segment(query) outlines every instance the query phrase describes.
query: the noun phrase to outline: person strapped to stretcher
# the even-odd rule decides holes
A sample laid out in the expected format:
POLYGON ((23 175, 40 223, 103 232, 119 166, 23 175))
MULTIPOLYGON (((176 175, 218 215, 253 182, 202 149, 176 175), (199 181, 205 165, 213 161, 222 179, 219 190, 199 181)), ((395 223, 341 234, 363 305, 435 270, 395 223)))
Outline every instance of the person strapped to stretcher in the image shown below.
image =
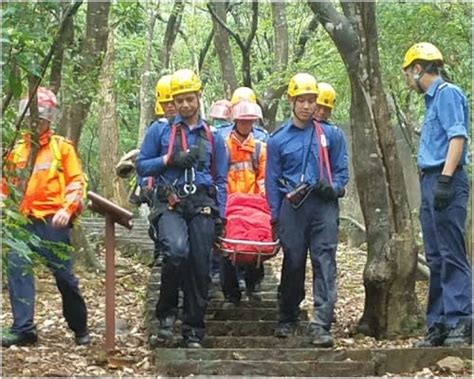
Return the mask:
POLYGON ((228 182, 227 186, 228 196, 225 216, 226 224, 225 238, 221 238, 219 247, 222 254, 220 262, 221 268, 222 288, 226 301, 225 308, 237 307, 241 299, 238 277, 238 268, 243 268, 246 294, 250 301, 260 301, 259 288, 264 276, 263 261, 275 255, 278 249, 278 244, 272 240, 270 220, 270 211, 265 198, 264 180, 266 156, 266 141, 268 134, 254 124, 262 117, 261 109, 256 103, 248 101, 241 101, 234 105, 232 114, 233 124, 218 131, 224 136, 229 160, 228 182))

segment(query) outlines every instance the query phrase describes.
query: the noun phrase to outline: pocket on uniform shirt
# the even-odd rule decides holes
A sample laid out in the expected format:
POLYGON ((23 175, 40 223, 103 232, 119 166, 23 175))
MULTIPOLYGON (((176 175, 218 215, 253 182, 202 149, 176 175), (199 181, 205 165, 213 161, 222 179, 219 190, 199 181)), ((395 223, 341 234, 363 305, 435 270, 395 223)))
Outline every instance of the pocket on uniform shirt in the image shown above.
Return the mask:
POLYGON ((426 129, 425 134, 426 132, 426 136, 430 138, 430 139, 433 138, 434 134, 436 134, 436 127, 438 122, 437 118, 437 114, 435 110, 431 110, 425 117, 423 124, 423 128, 426 129))
POLYGON ((283 154, 284 164, 284 169, 288 169, 292 167, 298 166, 302 163, 304 151, 306 151, 306 146, 304 150, 301 145, 296 147, 294 147, 287 149, 284 150, 282 156, 283 154))

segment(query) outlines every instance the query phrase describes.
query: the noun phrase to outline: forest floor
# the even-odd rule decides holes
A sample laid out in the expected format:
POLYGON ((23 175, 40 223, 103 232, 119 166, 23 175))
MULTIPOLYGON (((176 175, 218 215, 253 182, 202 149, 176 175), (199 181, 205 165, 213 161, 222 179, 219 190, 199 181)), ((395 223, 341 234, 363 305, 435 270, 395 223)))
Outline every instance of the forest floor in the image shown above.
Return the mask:
MULTIPOLYGON (((61 313, 61 300, 53 279, 47 270, 38 268, 36 311, 35 318, 39 335, 39 344, 33 347, 18 347, 2 348, 2 377, 39 376, 154 376, 156 372, 152 357, 152 351, 148 349, 143 322, 143 313, 145 294, 150 268, 143 264, 135 257, 128 257, 118 254, 116 265, 116 308, 117 326, 120 332, 116 337, 116 350, 108 355, 103 351, 105 323, 105 281, 103 273, 86 272, 79 267, 76 270, 89 313, 89 326, 93 344, 87 347, 77 347, 74 343, 73 335, 67 327, 61 313)), ((352 335, 356 324, 362 314, 364 301, 364 292, 362 276, 365 259, 365 251, 358 249, 350 249, 341 243, 338 252, 338 299, 336 309, 336 322, 333 329, 335 340, 335 348, 354 348, 412 347, 417 338, 378 341, 372 338, 352 335)), ((5 285, 2 292, 2 307, 1 322, 3 329, 11 325, 11 315, 7 292, 5 285)), ((426 282, 417 282, 417 293, 423 310, 426 294, 426 282)), ((442 375, 433 368, 427 368, 417 373, 406 373, 412 375, 423 376, 442 375)), ((310 307, 311 281, 306 279, 307 295, 302 307, 310 307)), ((278 270, 282 254, 273 259, 272 266, 278 270)), ((467 368, 461 375, 468 375, 471 371, 467 368)), ((103 250, 99 259, 104 262, 103 250)))

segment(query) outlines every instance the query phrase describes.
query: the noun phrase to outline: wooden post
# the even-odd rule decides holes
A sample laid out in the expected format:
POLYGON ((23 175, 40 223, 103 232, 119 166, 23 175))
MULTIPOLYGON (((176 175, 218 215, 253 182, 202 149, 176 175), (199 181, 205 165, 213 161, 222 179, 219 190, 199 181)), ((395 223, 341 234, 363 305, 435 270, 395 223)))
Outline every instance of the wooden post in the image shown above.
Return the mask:
POLYGON ((106 262, 106 284, 105 282, 106 291, 105 308, 106 312, 105 319, 105 347, 107 351, 114 350, 115 346, 115 223, 118 223, 131 230, 133 226, 132 218, 133 214, 127 210, 123 209, 107 199, 90 191, 87 196, 90 201, 89 208, 93 211, 103 215, 106 219, 105 232, 106 262))

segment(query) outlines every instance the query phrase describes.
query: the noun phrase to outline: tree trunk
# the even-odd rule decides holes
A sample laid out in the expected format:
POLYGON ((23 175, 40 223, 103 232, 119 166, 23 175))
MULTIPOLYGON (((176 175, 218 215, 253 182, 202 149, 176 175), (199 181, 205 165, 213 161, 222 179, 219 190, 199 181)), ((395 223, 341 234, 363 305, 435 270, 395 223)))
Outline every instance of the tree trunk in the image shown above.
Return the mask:
POLYGON ((115 175, 115 167, 118 162, 119 158, 118 150, 119 138, 116 107, 116 95, 114 87, 114 35, 113 30, 110 30, 108 38, 107 50, 102 67, 102 71, 99 80, 100 84, 99 99, 98 123, 99 133, 99 158, 99 172, 101 180, 101 195, 109 199, 123 207, 127 205, 124 181, 115 175))
POLYGON ((184 7, 184 3, 180 0, 175 0, 175 2, 170 16, 168 20, 164 38, 158 56, 158 67, 156 71, 161 74, 161 72, 169 67, 171 50, 179 30, 182 18, 184 7))
POLYGON ((145 48, 145 52, 143 70, 141 77, 140 96, 140 119, 137 148, 140 147, 143 140, 146 128, 154 118, 154 112, 155 98, 149 94, 154 93, 154 83, 156 78, 150 70, 151 54, 154 30, 157 14, 153 9, 149 9, 149 19, 147 36, 145 48))
POLYGON ((359 323, 359 331, 380 338, 393 337, 397 335, 410 333, 416 326, 418 313, 415 294, 415 278, 417 253, 415 248, 413 230, 402 167, 397 153, 394 136, 390 121, 387 100, 381 80, 377 41, 377 33, 374 3, 341 3, 346 17, 337 12, 331 3, 321 3, 309 2, 313 11, 320 16, 321 23, 330 35, 339 50, 347 69, 351 85, 352 98, 350 111, 353 152, 364 152, 365 156, 358 155, 357 163, 354 167, 356 183, 367 232, 368 252, 368 259, 364 272, 364 284, 366 292, 364 313, 359 323))
MULTIPOLYGON (((288 32, 288 28, 286 16, 286 4, 283 2, 272 2, 271 4, 274 35, 275 56, 274 59, 274 72, 284 72, 287 68, 289 53, 288 32)), ((270 127, 270 129, 274 129, 276 121, 275 121, 279 103, 281 97, 287 87, 287 83, 277 83, 274 87, 270 88, 265 92, 264 99, 264 112, 267 123, 270 127)), ((284 75, 280 76, 283 80, 284 75)))
POLYGON ((99 270, 103 272, 104 268, 98 260, 96 255, 97 251, 90 242, 86 239, 86 233, 83 227, 80 222, 76 222, 73 227, 70 234, 71 244, 74 248, 74 258, 75 263, 80 265, 88 271, 94 271, 99 270))
MULTIPOLYGON (((235 67, 233 60, 232 52, 229 40, 229 34, 226 29, 222 27, 216 19, 212 17, 214 32, 214 44, 216 52, 218 56, 225 97, 230 99, 232 93, 238 86, 238 84, 235 67)), ((227 2, 214 2, 212 5, 217 15, 225 22, 227 17, 227 2)))
POLYGON ((58 130, 58 134, 65 136, 71 140, 76 147, 79 141, 82 129, 89 111, 90 106, 94 97, 97 92, 97 87, 99 72, 107 44, 108 24, 110 2, 88 2, 86 22, 86 32, 79 56, 82 58, 78 60, 74 68, 74 74, 76 78, 76 82, 74 88, 69 88, 64 97, 66 101, 63 107, 63 113, 58 130))
MULTIPOLYGON (((66 47, 71 44, 74 38, 74 22, 72 17, 70 17, 65 20, 65 24, 64 31, 61 35, 56 48, 52 61, 51 67, 49 88, 56 94, 58 93, 61 86, 62 72, 63 61, 64 53, 66 47)), ((62 3, 63 11, 67 9, 66 3, 62 3)))

